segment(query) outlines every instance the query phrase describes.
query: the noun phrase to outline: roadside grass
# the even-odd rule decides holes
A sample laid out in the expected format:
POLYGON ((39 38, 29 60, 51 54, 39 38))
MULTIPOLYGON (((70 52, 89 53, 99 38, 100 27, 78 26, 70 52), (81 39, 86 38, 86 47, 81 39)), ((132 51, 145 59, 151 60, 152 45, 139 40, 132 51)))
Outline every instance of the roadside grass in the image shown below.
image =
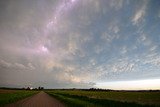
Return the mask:
POLYGON ((50 95, 64 103, 66 106, 71 107, 88 107, 86 106, 90 107, 94 107, 94 105, 93 104, 83 100, 81 100, 74 98, 62 95, 53 93, 47 93, 50 95))
POLYGON ((152 106, 152 107, 156 106, 160 106, 159 104, 160 98, 160 93, 158 92, 110 92, 94 91, 90 91, 72 90, 56 90, 52 91, 47 91, 47 93, 55 97, 65 103, 70 107, 70 106, 74 107, 75 105, 78 106, 78 105, 80 106, 84 105, 82 106, 94 107, 94 105, 97 107, 103 107, 107 105, 107 107, 116 107, 114 106, 123 107, 123 106, 130 107, 139 107, 143 106, 148 107, 152 106))
POLYGON ((24 90, 15 90, 15 92, 9 92, 9 89, 7 93, 0 93, 0 106, 11 103, 15 102, 21 99, 23 99, 27 97, 31 96, 37 93, 38 93, 38 91, 34 91, 24 90))

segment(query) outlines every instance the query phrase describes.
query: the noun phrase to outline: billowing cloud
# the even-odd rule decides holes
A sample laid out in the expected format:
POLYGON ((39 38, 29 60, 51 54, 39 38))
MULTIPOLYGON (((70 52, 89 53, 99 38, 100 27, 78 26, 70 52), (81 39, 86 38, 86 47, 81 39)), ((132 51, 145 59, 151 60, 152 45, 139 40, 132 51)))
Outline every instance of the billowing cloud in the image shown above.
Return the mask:
POLYGON ((7 62, 1 59, 0 61, 0 65, 3 69, 3 67, 7 69, 24 69, 28 70, 26 69, 31 70, 35 69, 35 67, 30 63, 29 62, 27 66, 26 64, 26 66, 20 63, 14 62, 16 63, 13 63, 7 62))
POLYGON ((144 0, 144 2, 142 2, 142 5, 138 7, 138 8, 135 13, 132 19, 133 24, 135 25, 139 23, 139 22, 145 20, 143 19, 146 13, 147 5, 149 0, 144 0))

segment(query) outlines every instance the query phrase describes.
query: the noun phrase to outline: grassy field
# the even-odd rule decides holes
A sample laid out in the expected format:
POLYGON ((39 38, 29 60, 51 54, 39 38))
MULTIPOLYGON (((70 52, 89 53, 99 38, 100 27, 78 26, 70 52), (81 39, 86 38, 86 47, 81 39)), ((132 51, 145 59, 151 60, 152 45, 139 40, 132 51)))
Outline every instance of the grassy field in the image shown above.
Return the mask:
POLYGON ((24 98, 34 95, 35 94, 39 92, 37 91, 31 91, 27 90, 29 91, 25 90, 5 90, 7 89, 3 90, 5 89, 0 89, 0 106, 10 103, 12 103, 24 98))
POLYGON ((139 107, 144 106, 148 107, 153 106, 160 106, 160 92, 117 92, 113 91, 109 92, 101 91, 91 91, 73 90, 54 90, 50 91, 45 91, 49 94, 60 100, 66 104, 67 106, 71 107, 80 107, 84 106, 93 107, 106 107, 104 106, 111 107, 131 107, 139 107))

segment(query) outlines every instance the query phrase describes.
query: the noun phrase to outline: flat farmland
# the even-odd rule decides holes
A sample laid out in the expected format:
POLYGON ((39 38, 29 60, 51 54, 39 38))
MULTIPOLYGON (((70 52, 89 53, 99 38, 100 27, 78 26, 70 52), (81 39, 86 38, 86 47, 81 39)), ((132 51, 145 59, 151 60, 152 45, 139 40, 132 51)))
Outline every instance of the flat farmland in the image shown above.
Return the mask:
POLYGON ((36 91, 24 90, 14 90, 0 89, 0 106, 7 104, 12 103, 25 98, 33 95, 38 93, 40 91, 36 91))
POLYGON ((8 90, 0 89, 0 106, 1 106, 12 103, 11 104, 11 106, 16 107, 16 106, 23 105, 23 107, 29 107, 37 105, 40 107, 40 106, 48 104, 51 106, 52 105, 57 105, 72 107, 160 107, 160 93, 159 91, 155 92, 145 91, 140 92, 128 91, 102 91, 84 90, 44 90, 44 93, 43 91, 25 90, 8 90))
POLYGON ((143 106, 150 107, 154 106, 159 107, 160 105, 160 92, 137 92, 119 91, 93 91, 75 90, 53 90, 49 91, 45 91, 52 96, 53 96, 63 102, 70 107, 70 106, 74 107, 75 106, 80 106, 104 107, 113 107, 117 106, 121 107, 125 106, 132 107, 139 107, 143 106))
POLYGON ((4 89, 0 89, 0 94, 1 94, 5 93, 3 94, 9 93, 13 93, 17 91, 18 90, 10 90, 4 89))

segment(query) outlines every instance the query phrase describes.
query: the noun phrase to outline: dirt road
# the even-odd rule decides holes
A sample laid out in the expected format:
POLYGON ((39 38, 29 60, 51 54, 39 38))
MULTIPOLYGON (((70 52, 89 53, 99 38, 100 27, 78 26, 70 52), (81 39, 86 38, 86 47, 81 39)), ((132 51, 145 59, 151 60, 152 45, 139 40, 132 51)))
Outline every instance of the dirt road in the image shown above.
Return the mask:
POLYGON ((43 91, 33 96, 19 101, 5 106, 6 107, 65 107, 63 104, 54 98, 50 96, 44 92, 43 91))

